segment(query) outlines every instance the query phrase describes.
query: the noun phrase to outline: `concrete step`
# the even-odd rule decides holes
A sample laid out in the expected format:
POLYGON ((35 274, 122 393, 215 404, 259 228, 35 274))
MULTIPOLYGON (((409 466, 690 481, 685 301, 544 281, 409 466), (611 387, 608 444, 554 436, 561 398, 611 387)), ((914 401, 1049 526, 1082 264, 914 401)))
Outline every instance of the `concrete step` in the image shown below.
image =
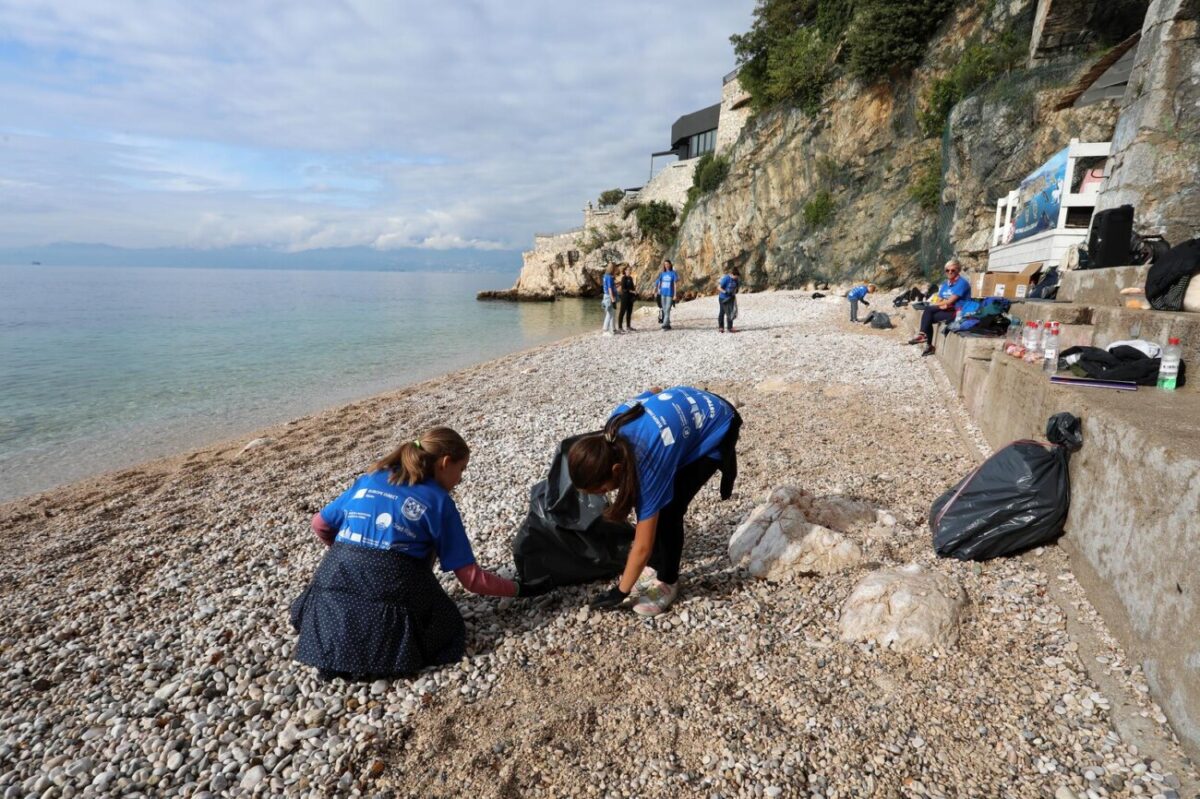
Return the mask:
POLYGON ((1132 287, 1144 287, 1150 265, 1069 271, 1061 274, 1058 298, 1070 302, 1100 306, 1120 307, 1124 305, 1119 290, 1132 287))
POLYGON ((1039 367, 1006 356, 1001 351, 968 341, 942 344, 938 356, 990 444, 997 448, 1023 438, 1043 439, 1046 421, 1054 412, 1069 411, 1083 419, 1084 446, 1071 460, 1072 495, 1067 531, 1061 543, 1072 557, 1073 569, 1093 601, 1131 654, 1140 660, 1155 697, 1170 718, 1174 729, 1194 750, 1200 743, 1200 638, 1184 631, 1200 630, 1200 552, 1200 391, 1167 392, 1145 387, 1133 393, 1052 385, 1039 367))

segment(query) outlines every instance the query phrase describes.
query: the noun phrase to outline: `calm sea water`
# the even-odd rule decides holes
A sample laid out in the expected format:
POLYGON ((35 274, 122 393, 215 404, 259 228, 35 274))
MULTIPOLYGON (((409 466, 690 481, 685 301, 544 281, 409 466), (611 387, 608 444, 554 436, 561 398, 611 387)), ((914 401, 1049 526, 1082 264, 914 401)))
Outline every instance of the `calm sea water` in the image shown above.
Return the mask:
POLYGON ((511 287, 514 273, 375 272, 0 266, 0 501, 239 434, 601 325, 599 302, 511 303, 475 301, 476 291, 511 287))

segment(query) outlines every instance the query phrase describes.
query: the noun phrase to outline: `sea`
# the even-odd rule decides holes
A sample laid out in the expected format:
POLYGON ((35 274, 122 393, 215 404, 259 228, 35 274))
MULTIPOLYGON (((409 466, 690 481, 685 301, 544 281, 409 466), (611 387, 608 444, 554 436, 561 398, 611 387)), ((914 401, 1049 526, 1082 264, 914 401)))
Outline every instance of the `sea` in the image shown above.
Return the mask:
POLYGON ((419 381, 600 326, 602 314, 598 301, 562 300, 551 303, 479 302, 477 291, 512 287, 517 272, 322 271, 0 265, 0 502, 100 473, 252 432, 263 427, 419 381))

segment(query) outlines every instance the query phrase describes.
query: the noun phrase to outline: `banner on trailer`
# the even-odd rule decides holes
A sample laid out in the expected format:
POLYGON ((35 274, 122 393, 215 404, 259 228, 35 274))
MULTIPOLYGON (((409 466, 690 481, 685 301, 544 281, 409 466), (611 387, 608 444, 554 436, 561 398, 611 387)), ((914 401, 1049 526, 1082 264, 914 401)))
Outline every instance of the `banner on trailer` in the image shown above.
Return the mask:
POLYGON ((1018 209, 1014 221, 1014 233, 1012 241, 1018 241, 1057 226, 1061 202, 1065 184, 1069 148, 1064 148, 1021 182, 1019 189, 1018 209))

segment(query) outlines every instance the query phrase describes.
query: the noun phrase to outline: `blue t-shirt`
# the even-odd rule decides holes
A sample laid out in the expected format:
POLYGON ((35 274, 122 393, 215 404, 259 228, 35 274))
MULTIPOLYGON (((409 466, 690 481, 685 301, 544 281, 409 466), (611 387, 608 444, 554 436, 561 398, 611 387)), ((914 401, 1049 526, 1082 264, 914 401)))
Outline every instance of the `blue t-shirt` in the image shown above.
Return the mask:
POLYGON ((658 283, 659 294, 663 297, 673 298, 678 277, 676 272, 672 269, 659 274, 658 283))
POLYGON ((725 275, 719 281, 718 285, 720 290, 719 299, 723 301, 730 299, 738 293, 739 285, 740 281, 737 278, 730 275, 725 275))
POLYGON ((604 298, 611 298, 615 292, 615 285, 614 276, 610 274, 603 274, 603 294, 604 298))
POLYGON ((868 288, 865 284, 851 289, 847 295, 847 299, 856 301, 861 300, 868 294, 868 288))
POLYGON ((443 571, 451 571, 476 562, 457 507, 447 491, 432 479, 413 485, 396 485, 388 481, 390 471, 380 470, 360 476, 349 489, 320 511, 325 522, 338 531, 335 541, 368 548, 398 551, 418 559, 425 559, 432 552, 436 552, 443 571))
POLYGON ((970 284, 968 280, 960 275, 953 283, 945 281, 939 286, 938 295, 941 300, 945 300, 952 295, 956 295, 955 309, 960 308, 964 300, 970 298, 971 294, 970 284))
POLYGON ((636 453, 639 490, 636 505, 637 518, 641 520, 654 516, 672 500, 676 471, 703 457, 719 458, 719 448, 733 418, 733 408, 716 395, 692 387, 674 386, 656 395, 646 392, 616 408, 611 416, 619 414, 639 401, 646 407, 643 416, 620 427, 620 433, 632 443, 636 453))

